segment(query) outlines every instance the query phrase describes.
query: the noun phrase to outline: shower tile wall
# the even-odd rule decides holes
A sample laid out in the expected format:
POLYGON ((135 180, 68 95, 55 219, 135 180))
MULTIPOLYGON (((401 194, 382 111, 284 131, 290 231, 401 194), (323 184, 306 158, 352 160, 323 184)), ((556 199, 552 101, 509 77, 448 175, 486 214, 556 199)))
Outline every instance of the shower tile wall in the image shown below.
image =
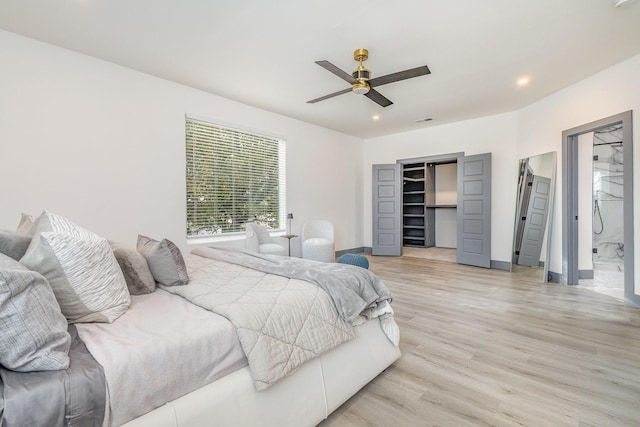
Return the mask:
MULTIPOLYGON (((597 253, 593 254, 593 262, 618 263, 624 260, 623 213, 623 149, 622 144, 604 144, 602 145, 594 145, 594 154, 597 158, 593 164, 594 179, 593 194, 594 204, 593 227, 593 247, 597 249, 597 253)), ((594 136, 594 144, 603 143, 598 138, 597 132, 594 136)), ((607 136, 610 141, 612 134, 615 141, 615 132, 609 132, 607 136)), ((620 134, 618 141, 623 140, 620 134)))

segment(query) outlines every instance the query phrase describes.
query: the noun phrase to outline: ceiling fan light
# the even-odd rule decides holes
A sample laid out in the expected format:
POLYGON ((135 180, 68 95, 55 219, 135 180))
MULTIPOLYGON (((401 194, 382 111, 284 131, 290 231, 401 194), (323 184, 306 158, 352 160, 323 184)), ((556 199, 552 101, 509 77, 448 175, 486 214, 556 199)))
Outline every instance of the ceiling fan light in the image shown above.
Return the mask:
POLYGON ((354 93, 359 95, 363 95, 369 92, 370 88, 367 82, 365 81, 359 81, 355 83, 354 83, 352 87, 353 94, 354 93))

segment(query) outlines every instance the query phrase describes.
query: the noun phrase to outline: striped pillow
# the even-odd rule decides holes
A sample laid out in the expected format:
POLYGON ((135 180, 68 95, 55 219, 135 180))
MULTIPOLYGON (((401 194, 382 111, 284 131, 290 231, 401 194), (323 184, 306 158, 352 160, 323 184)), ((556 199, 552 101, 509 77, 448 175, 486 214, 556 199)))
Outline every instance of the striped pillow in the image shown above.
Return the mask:
POLYGON ((20 262, 32 270, 39 272, 49 281, 63 314, 70 323, 93 322, 112 322, 126 311, 130 302, 130 298, 124 277, 107 240, 76 225, 64 217, 45 211, 35 222, 35 232, 32 242, 20 262))

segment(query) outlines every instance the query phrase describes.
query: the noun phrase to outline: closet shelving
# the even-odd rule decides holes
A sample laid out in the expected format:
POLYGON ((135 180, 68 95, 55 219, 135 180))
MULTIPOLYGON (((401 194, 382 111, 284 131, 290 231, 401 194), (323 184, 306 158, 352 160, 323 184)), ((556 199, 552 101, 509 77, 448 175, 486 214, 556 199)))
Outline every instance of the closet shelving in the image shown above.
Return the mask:
POLYGON ((425 182, 426 170, 425 163, 416 163, 414 164, 405 164, 403 168, 403 245, 408 246, 416 246, 425 247, 425 182))
POLYGON ((403 246, 432 247, 436 245, 436 209, 456 209, 456 204, 439 204, 436 195, 436 168, 440 165, 452 163, 456 163, 456 160, 433 163, 429 162, 403 164, 403 246))

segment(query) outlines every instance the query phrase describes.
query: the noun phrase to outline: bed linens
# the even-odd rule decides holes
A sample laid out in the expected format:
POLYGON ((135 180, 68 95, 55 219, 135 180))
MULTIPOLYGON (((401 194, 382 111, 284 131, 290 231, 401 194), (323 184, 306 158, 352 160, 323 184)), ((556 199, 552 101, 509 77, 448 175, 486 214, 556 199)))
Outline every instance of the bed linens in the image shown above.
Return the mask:
POLYGON ((93 427, 98 427, 102 425, 105 409, 105 380, 102 368, 87 350, 85 345, 79 340, 75 325, 70 325, 68 329, 71 339, 69 354, 70 363, 68 369, 51 371, 17 372, 0 367, 0 426, 93 427))
POLYGON ((266 273, 242 266, 191 254, 185 257, 190 276, 189 285, 173 287, 161 287, 166 291, 180 295, 197 305, 227 317, 236 328, 241 343, 248 360, 251 373, 257 390, 263 390, 294 371, 307 361, 354 337, 352 326, 340 317, 328 294, 316 285, 304 281, 266 273))
POLYGON ((242 249, 214 247, 193 249, 192 254, 244 266, 263 272, 311 282, 320 287, 330 295, 340 316, 347 322, 352 322, 359 316, 363 316, 368 319, 377 317, 380 306, 386 306, 391 300, 391 295, 388 289, 378 277, 369 270, 345 264, 328 263, 293 257, 283 257, 257 253, 242 249))
POLYGON ((112 324, 100 323, 77 324, 78 331, 90 352, 103 367, 107 381, 108 405, 103 426, 115 426, 120 425, 243 367, 247 363, 241 348, 234 328, 225 318, 196 306, 181 298, 158 289, 153 294, 132 296, 129 310, 112 324))
POLYGON ((318 286, 329 294, 341 318, 355 326, 359 325, 370 319, 379 318, 381 327, 387 337, 396 347, 399 343, 399 329, 393 317, 394 313, 390 305, 392 299, 389 291, 385 284, 374 274, 366 269, 350 265, 335 263, 328 263, 292 257, 283 257, 257 253, 243 249, 214 247, 193 249, 192 253, 201 256, 248 267, 262 272, 274 274, 293 279, 303 280, 318 286))

